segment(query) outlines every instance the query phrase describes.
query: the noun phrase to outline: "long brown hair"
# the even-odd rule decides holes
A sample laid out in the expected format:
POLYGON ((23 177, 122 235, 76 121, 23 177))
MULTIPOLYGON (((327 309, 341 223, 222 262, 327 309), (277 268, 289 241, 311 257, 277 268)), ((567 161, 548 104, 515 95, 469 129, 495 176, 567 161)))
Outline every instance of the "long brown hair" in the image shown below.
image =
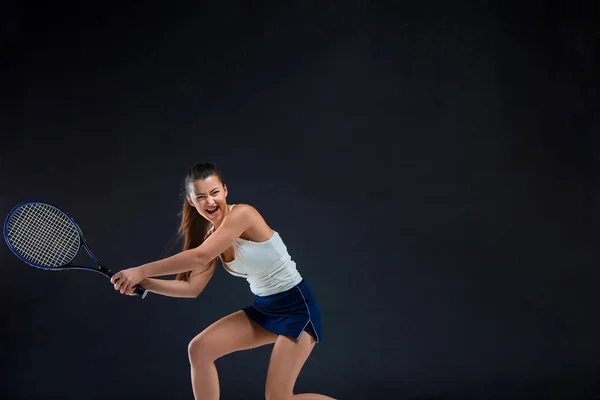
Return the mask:
MULTIPOLYGON (((194 164, 189 168, 185 179, 184 188, 184 199, 181 214, 181 222, 178 231, 180 238, 183 238, 183 251, 200 246, 212 233, 212 224, 197 212, 195 208, 189 204, 188 199, 191 185, 195 180, 208 178, 210 176, 217 176, 223 185, 225 185, 222 175, 216 168, 214 164, 208 163, 194 164)), ((192 271, 189 271, 177 274, 176 279, 188 282, 192 271)), ((217 259, 213 259, 209 264, 207 270, 215 268, 217 259)))

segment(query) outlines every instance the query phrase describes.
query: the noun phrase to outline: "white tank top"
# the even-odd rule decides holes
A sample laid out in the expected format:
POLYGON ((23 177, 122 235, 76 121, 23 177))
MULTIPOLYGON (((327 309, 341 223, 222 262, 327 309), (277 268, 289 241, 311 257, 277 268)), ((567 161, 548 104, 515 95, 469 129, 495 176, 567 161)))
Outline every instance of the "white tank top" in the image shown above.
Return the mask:
POLYGON ((288 253, 287 249, 278 232, 274 231, 273 235, 267 240, 260 243, 238 238, 233 242, 234 258, 231 262, 226 262, 220 257, 225 269, 234 276, 245 278, 249 284, 252 293, 259 296, 266 296, 282 292, 292 288, 303 280, 296 268, 296 264, 288 253))

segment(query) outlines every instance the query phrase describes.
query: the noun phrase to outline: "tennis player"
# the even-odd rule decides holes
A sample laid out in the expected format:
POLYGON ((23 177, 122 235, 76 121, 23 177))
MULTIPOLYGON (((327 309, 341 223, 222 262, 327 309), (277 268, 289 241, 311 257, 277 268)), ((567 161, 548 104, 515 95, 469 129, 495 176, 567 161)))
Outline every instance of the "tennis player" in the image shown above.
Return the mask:
POLYGON ((227 205, 227 187, 220 172, 210 163, 193 165, 188 171, 185 181, 186 194, 179 233, 184 239, 183 251, 171 257, 117 272, 111 280, 116 290, 123 294, 131 295, 138 284, 151 292, 172 297, 198 297, 214 273, 218 258, 229 274, 246 279, 254 296, 254 303, 215 322, 191 340, 188 347, 193 392, 196 399, 219 399, 220 392, 215 360, 230 353, 274 343, 267 374, 265 391, 267 400, 290 399, 320 400, 333 398, 318 394, 293 394, 296 379, 315 345, 323 340, 320 309, 313 293, 298 271, 279 233, 271 229, 256 209, 247 204, 227 205), (151 278, 165 275, 177 275, 175 280, 151 278))

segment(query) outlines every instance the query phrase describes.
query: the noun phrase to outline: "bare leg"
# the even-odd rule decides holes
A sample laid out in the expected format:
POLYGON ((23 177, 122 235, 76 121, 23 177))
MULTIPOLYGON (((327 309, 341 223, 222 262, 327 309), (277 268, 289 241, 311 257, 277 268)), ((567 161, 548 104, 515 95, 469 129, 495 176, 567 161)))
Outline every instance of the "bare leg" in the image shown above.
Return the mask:
POLYGON ((250 320, 244 312, 240 310, 217 321, 208 327, 194 338, 190 343, 188 347, 189 358, 191 366, 191 377, 194 396, 196 400, 219 400, 220 392, 217 370, 214 361, 223 356, 239 350, 245 350, 276 342, 277 335, 263 329, 250 320))
POLYGON ((298 376, 305 362, 310 354, 316 343, 315 339, 306 332, 303 332, 300 338, 297 342, 290 338, 285 336, 278 336, 273 349, 267 374, 266 389, 266 400, 336 400, 331 397, 319 394, 311 394, 307 393, 294 395, 293 390, 298 376))

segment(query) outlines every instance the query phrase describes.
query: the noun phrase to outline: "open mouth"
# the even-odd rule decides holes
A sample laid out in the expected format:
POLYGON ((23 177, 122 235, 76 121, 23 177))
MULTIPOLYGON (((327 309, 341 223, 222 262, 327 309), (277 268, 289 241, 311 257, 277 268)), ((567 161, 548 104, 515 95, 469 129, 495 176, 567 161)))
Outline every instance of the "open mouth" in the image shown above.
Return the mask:
POLYGON ((216 205, 212 208, 206 208, 206 210, 209 215, 213 215, 217 213, 219 209, 219 206, 216 205))

